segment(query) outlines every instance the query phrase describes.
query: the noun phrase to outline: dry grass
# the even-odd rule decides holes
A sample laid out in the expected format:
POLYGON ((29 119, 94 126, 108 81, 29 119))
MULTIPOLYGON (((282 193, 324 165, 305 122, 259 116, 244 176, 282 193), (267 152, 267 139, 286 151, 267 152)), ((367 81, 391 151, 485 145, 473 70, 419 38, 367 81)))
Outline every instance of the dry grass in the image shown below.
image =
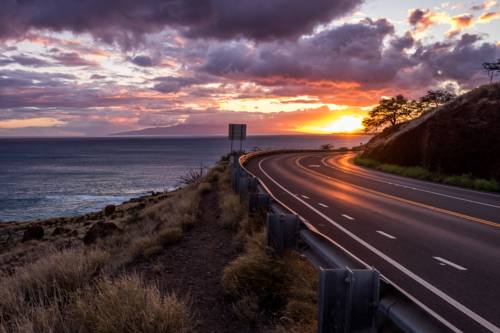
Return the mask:
POLYGON ((219 205, 221 210, 221 214, 218 222, 224 227, 234 231, 237 231, 244 218, 246 209, 240 200, 239 196, 232 191, 230 183, 230 175, 229 168, 226 167, 220 171, 218 179, 219 197, 219 205))
POLYGON ((76 291, 64 302, 59 301, 45 306, 40 302, 35 306, 28 307, 7 323, 0 323, 0 333, 69 333, 73 332, 86 333, 139 333, 160 332, 173 333, 191 332, 196 323, 192 315, 187 302, 179 299, 174 295, 162 296, 157 287, 153 285, 145 285, 136 275, 131 275, 112 280, 108 278, 99 280, 96 285, 89 285, 76 291))
POLYGON ((100 240, 90 249, 80 245, 70 250, 54 251, 42 259, 18 269, 11 277, 0 279, 0 332, 163 332, 187 332, 192 323, 187 306, 172 295, 162 299, 157 289, 141 285, 136 278, 125 278, 114 283, 105 276, 116 276, 129 264, 141 258, 149 258, 182 239, 183 233, 196 223, 198 207, 203 196, 213 190, 212 184, 202 181, 177 191, 162 200, 147 198, 130 209, 126 209, 109 219, 124 231, 119 234, 100 240), (103 279, 95 289, 88 285, 99 279, 103 279), (119 289, 124 287, 133 287, 129 295, 119 289), (70 322, 79 322, 82 327, 68 327, 70 322), (122 319, 128 317, 138 320, 134 322, 122 319), (81 310, 86 308, 87 313, 85 319, 81 310), (95 321, 95 327, 90 325, 90 321, 95 321), (110 317, 98 317, 102 314, 110 317))
POLYGON ((228 296, 234 303, 235 314, 250 325, 254 325, 265 317, 279 315, 281 321, 285 322, 284 326, 290 329, 308 328, 302 332, 314 331, 316 327, 317 305, 318 271, 296 253, 288 253, 282 258, 276 257, 266 245, 265 232, 261 232, 249 237, 244 253, 225 268, 222 281, 224 290, 228 296))
POLYGON ((59 312, 59 307, 64 305, 71 297, 72 293, 90 283, 99 273, 109 258, 109 254, 100 250, 94 250, 86 252, 82 250, 74 249, 54 254, 45 259, 40 260, 21 269, 13 276, 2 279, 0 290, 0 327, 7 332, 19 328, 21 332, 36 323, 50 325, 52 317, 58 317, 54 314, 59 312))
POLYGON ((158 332, 175 333, 192 332, 195 322, 187 302, 180 300, 174 294, 163 297, 156 286, 146 285, 136 276, 125 276, 115 281, 107 279, 101 280, 95 288, 87 288, 80 293, 69 311, 72 320, 71 327, 74 332, 89 333, 154 333, 158 332))

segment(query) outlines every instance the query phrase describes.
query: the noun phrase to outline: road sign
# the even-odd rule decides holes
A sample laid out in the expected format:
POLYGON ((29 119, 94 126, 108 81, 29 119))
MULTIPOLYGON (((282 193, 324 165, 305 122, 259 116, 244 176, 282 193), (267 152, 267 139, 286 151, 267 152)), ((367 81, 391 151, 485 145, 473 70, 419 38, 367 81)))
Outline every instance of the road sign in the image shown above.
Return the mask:
POLYGON ((232 140, 245 140, 246 138, 246 124, 229 124, 229 139, 232 140))
POLYGON ((233 152, 233 141, 235 140, 239 140, 240 142, 240 153, 242 150, 242 141, 246 139, 246 124, 229 124, 229 126, 228 131, 229 129, 228 137, 231 142, 231 152, 233 152))

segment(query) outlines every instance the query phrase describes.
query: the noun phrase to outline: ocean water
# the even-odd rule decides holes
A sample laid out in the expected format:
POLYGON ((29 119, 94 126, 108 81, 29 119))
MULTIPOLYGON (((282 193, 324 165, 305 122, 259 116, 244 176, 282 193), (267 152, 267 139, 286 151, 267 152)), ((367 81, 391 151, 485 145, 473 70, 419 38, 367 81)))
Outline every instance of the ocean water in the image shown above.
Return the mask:
MULTIPOLYGON (((210 167, 223 155, 229 151, 230 144, 226 138, 219 137, 199 138, 138 138, 110 137, 108 138, 0 138, 0 221, 21 221, 60 216, 73 216, 98 210, 108 204, 118 204, 131 198, 146 194, 152 191, 161 191, 179 186, 179 177, 191 169, 203 166, 210 167)), ((264 148, 317 148, 324 143, 330 143, 337 147, 351 147, 368 141, 370 136, 360 135, 332 135, 328 136, 254 136, 247 139, 244 144, 244 149, 249 150, 255 147, 264 148)))

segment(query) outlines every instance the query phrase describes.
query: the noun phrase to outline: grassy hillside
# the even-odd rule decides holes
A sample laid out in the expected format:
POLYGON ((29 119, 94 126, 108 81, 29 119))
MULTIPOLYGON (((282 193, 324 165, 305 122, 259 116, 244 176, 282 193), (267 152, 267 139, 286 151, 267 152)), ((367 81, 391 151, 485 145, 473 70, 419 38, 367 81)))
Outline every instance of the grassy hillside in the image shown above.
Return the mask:
POLYGON ((133 200, 116 207, 107 207, 102 211, 75 218, 57 218, 44 221, 0 224, 0 332, 204 332, 208 330, 215 332, 315 332, 317 271, 299 256, 291 253, 279 259, 265 244, 265 217, 261 215, 249 219, 246 207, 230 189, 229 174, 226 163, 222 161, 206 175, 185 187, 171 193, 159 193, 133 200))
POLYGON ((434 109, 418 118, 389 129, 371 139, 361 157, 366 160, 376 161, 386 169, 391 169, 386 165, 392 165, 404 167, 419 167, 429 172, 426 178, 441 178, 447 183, 471 184, 476 188, 479 182, 500 181, 500 83, 495 83, 477 88, 459 97, 445 105, 434 109))

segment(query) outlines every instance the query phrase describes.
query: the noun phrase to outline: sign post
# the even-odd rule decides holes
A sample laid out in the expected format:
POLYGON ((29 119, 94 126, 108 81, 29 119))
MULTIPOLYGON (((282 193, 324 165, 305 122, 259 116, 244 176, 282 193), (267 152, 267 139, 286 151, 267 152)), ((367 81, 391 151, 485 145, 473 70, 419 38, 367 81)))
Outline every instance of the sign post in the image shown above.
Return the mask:
POLYGON ((228 137, 231 142, 231 154, 233 151, 233 141, 235 140, 239 140, 240 142, 240 147, 239 152, 243 151, 242 150, 242 143, 246 138, 246 124, 229 124, 229 132, 228 137))

